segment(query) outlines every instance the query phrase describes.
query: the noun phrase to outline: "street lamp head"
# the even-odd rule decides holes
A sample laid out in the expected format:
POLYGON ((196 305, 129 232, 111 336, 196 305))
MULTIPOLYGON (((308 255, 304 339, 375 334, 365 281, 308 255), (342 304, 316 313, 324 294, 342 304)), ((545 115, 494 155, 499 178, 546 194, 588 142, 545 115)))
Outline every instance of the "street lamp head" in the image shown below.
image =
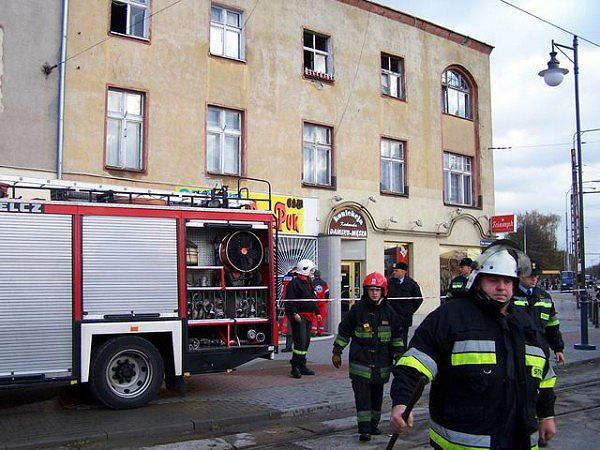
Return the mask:
POLYGON ((550 60, 547 64, 548 68, 539 72, 538 75, 544 78, 546 84, 553 87, 558 85, 562 82, 564 75, 568 73, 568 69, 560 68, 559 66, 559 62, 556 58, 556 51, 551 51, 550 54, 550 60))

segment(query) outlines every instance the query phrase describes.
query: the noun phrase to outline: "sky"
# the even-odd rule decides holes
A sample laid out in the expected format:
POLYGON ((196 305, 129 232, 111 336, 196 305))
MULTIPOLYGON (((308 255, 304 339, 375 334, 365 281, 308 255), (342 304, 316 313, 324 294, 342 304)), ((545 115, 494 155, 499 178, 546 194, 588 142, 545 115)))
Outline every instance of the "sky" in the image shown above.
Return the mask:
MULTIPOLYGON (((495 194, 496 214, 522 213, 533 210, 560 215, 561 221, 557 234, 558 248, 565 248, 565 208, 571 184, 571 168, 570 151, 576 128, 573 63, 558 51, 559 66, 570 70, 558 87, 548 87, 537 73, 547 67, 552 39, 561 44, 572 46, 573 36, 567 33, 540 21, 498 0, 376 0, 381 4, 434 23, 494 46, 490 57, 492 101, 493 147, 512 147, 511 149, 481 150, 494 152, 495 194)), ((600 128, 600 90, 598 86, 600 66, 600 47, 585 42, 581 37, 600 45, 600 0, 508 0, 513 4, 578 35, 579 39, 579 89, 581 130, 600 128)), ((600 263, 600 182, 585 183, 584 208, 586 266, 600 263)), ((600 180, 600 131, 582 132, 583 180, 600 180)), ((569 57, 573 59, 573 51, 564 50, 569 57)))

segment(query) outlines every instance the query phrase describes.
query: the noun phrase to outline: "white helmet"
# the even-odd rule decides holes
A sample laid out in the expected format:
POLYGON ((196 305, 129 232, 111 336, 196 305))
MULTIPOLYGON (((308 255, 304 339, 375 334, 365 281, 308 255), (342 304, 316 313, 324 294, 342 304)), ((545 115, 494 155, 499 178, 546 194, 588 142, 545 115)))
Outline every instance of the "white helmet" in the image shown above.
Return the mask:
POLYGON ((495 242, 488 246, 478 258, 474 264, 475 268, 470 275, 466 287, 467 290, 473 286, 478 275, 485 274, 509 277, 518 281, 520 276, 525 275, 531 272, 531 264, 529 258, 518 247, 514 242, 507 239, 502 239, 495 242))
POLYGON ((296 265, 296 273, 297 273, 304 276, 308 276, 312 273, 310 272, 316 269, 316 266, 312 260, 308 259, 301 259, 296 265))

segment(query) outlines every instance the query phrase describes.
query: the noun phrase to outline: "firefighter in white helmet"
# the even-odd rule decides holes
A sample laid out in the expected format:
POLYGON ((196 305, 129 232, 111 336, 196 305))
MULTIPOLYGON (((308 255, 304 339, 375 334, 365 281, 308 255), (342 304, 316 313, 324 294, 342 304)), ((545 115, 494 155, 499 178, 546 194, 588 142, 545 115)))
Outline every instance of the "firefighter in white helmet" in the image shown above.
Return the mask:
POLYGON ((291 372, 292 377, 299 378, 303 375, 314 375, 314 371, 307 367, 307 353, 310 343, 312 323, 312 318, 316 315, 317 321, 321 321, 321 317, 316 299, 316 295, 313 287, 312 282, 316 268, 315 264, 309 259, 303 259, 298 262, 292 275, 292 279, 287 286, 284 294, 285 304, 285 312, 288 318, 288 322, 292 329, 293 346, 291 362, 292 367, 291 372))
POLYGON ((550 440, 556 432, 554 420, 554 386, 556 378, 549 362, 549 350, 538 329, 525 311, 512 305, 510 300, 518 285, 520 275, 527 274, 531 270, 529 260, 512 241, 500 240, 487 247, 477 260, 467 283, 468 296, 446 302, 430 314, 417 329, 407 351, 395 365, 391 395, 393 404, 391 424, 393 432, 404 433, 413 423, 412 413, 404 422, 402 414, 420 377, 426 377, 431 384, 429 411, 431 420, 429 434, 431 447, 438 449, 531 449, 537 447, 538 437, 545 441, 550 440))

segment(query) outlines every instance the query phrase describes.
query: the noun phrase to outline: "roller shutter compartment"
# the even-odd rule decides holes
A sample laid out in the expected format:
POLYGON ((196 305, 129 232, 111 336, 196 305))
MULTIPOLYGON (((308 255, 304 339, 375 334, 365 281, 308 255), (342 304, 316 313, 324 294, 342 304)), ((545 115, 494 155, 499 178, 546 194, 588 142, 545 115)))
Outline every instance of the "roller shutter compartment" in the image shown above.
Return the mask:
POLYGON ((69 377, 72 371, 72 216, 20 214, 0 214, 0 325, 0 378, 52 378, 69 377))
POLYGON ((135 217, 95 216, 84 216, 82 220, 83 286, 83 303, 84 319, 101 318, 107 315, 150 314, 165 316, 175 316, 178 308, 176 219, 135 217))

